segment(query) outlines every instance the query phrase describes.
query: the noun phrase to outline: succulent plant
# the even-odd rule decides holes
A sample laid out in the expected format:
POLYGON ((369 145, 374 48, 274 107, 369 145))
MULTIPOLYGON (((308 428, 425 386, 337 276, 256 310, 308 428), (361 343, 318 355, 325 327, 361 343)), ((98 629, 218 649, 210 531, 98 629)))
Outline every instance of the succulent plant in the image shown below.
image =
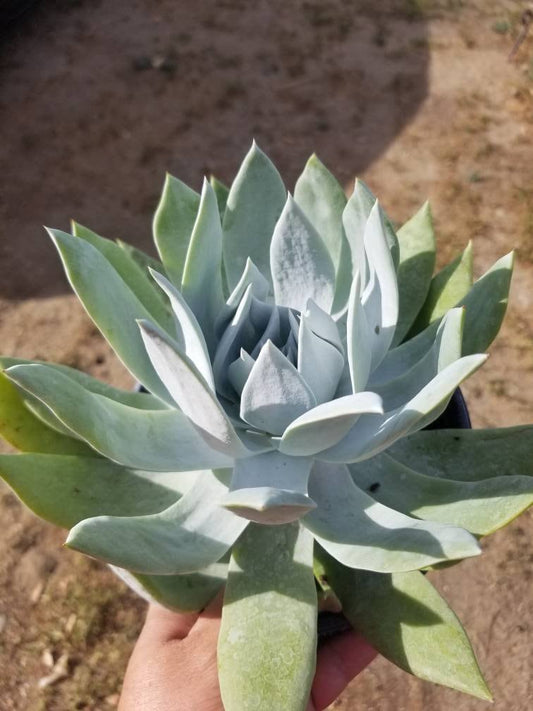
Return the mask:
POLYGON ((70 530, 67 546, 104 561, 143 596, 178 610, 200 610, 226 585, 218 654, 222 696, 226 710, 305 710, 316 662, 317 597, 325 587, 337 596, 347 619, 387 658, 416 675, 486 698, 491 698, 463 628, 421 570, 480 554, 479 539, 509 522, 533 502, 532 428, 477 431, 421 431, 443 412, 458 385, 482 364, 506 310, 513 255, 505 256, 473 284, 471 248, 435 275, 435 242, 428 204, 397 231, 369 189, 359 180, 349 200, 334 177, 314 155, 308 162, 291 197, 272 163, 254 143, 229 190, 216 180, 204 181, 201 195, 169 175, 153 223, 159 261, 121 242, 112 242, 75 223, 71 234, 49 229, 74 291, 122 362, 147 392, 122 391, 66 366, 4 357, 0 391, 0 432, 24 453, 0 456, 0 474, 34 513, 70 530))

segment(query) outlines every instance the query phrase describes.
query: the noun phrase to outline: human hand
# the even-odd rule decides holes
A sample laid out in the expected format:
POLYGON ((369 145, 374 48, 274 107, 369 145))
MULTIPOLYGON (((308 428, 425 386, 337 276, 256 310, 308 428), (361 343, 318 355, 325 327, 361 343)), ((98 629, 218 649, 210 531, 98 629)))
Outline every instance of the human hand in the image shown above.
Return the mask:
MULTIPOLYGON (((154 605, 149 606, 147 618, 128 665, 118 711, 223 711, 218 682, 216 652, 222 602, 222 596, 218 596, 201 614, 179 614, 154 605)), ((317 667, 307 711, 321 711, 334 701, 350 681, 374 659, 376 653, 360 635, 351 631, 337 636, 320 645, 317 655, 317 667)))

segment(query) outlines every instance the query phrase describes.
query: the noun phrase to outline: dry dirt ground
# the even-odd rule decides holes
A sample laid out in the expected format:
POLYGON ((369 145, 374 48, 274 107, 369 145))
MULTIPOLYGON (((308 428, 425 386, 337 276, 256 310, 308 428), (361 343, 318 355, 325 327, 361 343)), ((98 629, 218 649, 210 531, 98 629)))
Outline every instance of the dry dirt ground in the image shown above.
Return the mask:
MULTIPOLYGON (((475 426, 503 426, 533 421, 533 39, 526 40, 513 62, 507 61, 526 2, 405 0, 344 3, 340 0, 257 1, 50 0, 0 33, 0 342, 3 353, 58 360, 122 386, 131 382, 71 295, 40 224, 66 227, 70 216, 102 233, 150 248, 150 219, 166 168, 197 187, 207 171, 229 182, 253 135, 274 159, 290 185, 312 150, 349 186, 355 174, 363 175, 395 219, 401 222, 428 196, 433 204, 442 260, 451 258, 472 238, 478 274, 514 246, 519 254, 511 305, 505 327, 486 366, 465 387, 475 426)), ((6 488, 0 488, 0 709, 37 711, 104 710, 116 707, 124 667, 142 621, 144 606, 104 568, 60 547, 65 534, 32 518, 6 488), (38 683, 63 656, 65 678, 42 689, 38 683)), ((532 548, 533 520, 531 513, 485 542, 483 556, 432 577, 467 626, 496 699, 495 711, 524 711, 531 708, 533 656, 532 548)), ((379 659, 332 706, 347 711, 448 711, 480 711, 486 704, 416 680, 379 659)))

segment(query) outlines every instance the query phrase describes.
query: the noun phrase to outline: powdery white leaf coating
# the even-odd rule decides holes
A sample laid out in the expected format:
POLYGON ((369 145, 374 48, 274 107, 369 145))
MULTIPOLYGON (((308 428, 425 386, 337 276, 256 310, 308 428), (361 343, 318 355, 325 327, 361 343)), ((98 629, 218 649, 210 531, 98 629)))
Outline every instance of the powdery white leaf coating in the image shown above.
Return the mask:
POLYGON ((270 251, 270 263, 276 303, 302 311, 311 297, 319 306, 329 313, 332 306, 335 290, 335 269, 326 247, 315 229, 290 195, 274 230, 270 251))
POLYGON ((258 429, 276 435, 281 435, 287 426, 299 416, 316 405, 316 398, 297 370, 289 361, 269 340, 261 351, 252 369, 241 395, 241 418, 258 429))

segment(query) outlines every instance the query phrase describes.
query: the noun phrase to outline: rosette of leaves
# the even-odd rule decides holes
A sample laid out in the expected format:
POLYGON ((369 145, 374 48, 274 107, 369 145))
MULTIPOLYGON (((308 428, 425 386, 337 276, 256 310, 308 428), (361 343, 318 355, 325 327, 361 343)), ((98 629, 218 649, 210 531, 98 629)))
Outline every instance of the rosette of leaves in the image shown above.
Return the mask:
POLYGON ((200 610, 225 585, 218 658, 222 696, 226 710, 305 710, 315 666, 317 602, 323 587, 337 596, 347 619, 387 658, 413 674, 486 698, 490 696, 463 628, 421 570, 480 554, 479 539, 508 523, 533 502, 532 430, 420 431, 442 413, 459 383, 479 368, 505 314, 513 257, 505 256, 474 284, 470 248, 435 275, 435 243, 429 207, 425 206, 397 232, 372 194, 360 180, 349 199, 329 171, 313 155, 298 180, 292 197, 272 164, 254 143, 229 190, 212 178, 199 194, 169 175, 153 223, 159 261, 121 242, 112 242, 75 223, 71 234, 49 229, 74 291, 119 358, 148 393, 121 391, 66 366, 2 358, 1 433, 24 453, 0 457, 0 473, 23 501, 42 518, 70 529, 66 545, 109 563, 138 593, 176 610, 200 610))

